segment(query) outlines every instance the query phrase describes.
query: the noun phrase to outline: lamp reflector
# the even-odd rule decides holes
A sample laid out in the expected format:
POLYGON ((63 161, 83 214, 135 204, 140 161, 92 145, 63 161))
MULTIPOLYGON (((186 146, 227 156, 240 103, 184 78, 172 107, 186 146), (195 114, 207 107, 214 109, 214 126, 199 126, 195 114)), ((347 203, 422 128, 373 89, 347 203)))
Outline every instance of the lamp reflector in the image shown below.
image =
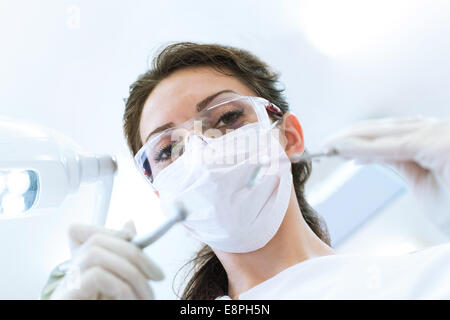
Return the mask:
POLYGON ((30 185, 30 177, 28 173, 28 171, 13 171, 6 175, 6 184, 8 188, 9 192, 21 195, 23 194, 29 189, 30 185))
POLYGON ((31 209, 38 199, 39 187, 39 178, 36 172, 32 170, 0 170, 0 217, 9 217, 24 213, 31 209))

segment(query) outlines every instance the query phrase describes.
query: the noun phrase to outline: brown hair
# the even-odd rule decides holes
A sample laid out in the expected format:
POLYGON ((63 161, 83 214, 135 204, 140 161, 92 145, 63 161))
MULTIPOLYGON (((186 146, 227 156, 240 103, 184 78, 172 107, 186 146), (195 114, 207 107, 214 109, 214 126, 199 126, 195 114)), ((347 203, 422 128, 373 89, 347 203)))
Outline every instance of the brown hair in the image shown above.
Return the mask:
MULTIPOLYGON (((279 75, 271 69, 268 65, 252 54, 247 51, 233 47, 214 44, 200 44, 189 42, 181 42, 166 46, 154 59, 151 69, 138 77, 137 81, 131 84, 123 118, 124 122, 124 131, 129 147, 134 155, 142 146, 139 131, 140 119, 144 104, 151 91, 164 79, 175 71, 188 67, 209 66, 222 73, 238 78, 259 96, 264 98, 275 104, 282 110, 283 114, 289 110, 288 104, 283 94, 284 89, 278 88, 279 82, 279 75)), ((214 299, 228 293, 228 281, 226 273, 221 263, 209 246, 204 245, 190 262, 193 266, 191 270, 193 274, 187 284, 181 297, 183 299, 214 299)), ((327 229, 322 220, 305 200, 304 193, 305 184, 310 176, 312 168, 311 163, 292 163, 292 170, 294 186, 298 202, 303 216, 308 225, 321 240, 330 245, 330 241, 327 229)))

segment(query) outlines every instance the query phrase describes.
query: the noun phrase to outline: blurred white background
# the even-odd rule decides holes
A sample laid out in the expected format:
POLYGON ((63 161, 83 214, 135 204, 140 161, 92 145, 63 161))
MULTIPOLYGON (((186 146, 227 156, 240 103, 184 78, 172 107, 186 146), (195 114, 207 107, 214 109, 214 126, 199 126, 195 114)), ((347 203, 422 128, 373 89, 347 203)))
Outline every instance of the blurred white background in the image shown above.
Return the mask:
MULTIPOLYGON (((157 226, 163 220, 156 198, 134 168, 122 132, 122 115, 129 85, 146 70, 157 48, 174 41, 212 42, 242 47, 256 54, 279 71, 292 109, 303 125, 307 146, 312 152, 328 134, 358 120, 382 116, 421 115, 444 118, 450 116, 450 0, 386 0, 236 1, 176 1, 48 0, 44 1, 0 0, 0 114, 19 119, 25 119, 60 131, 73 139, 89 152, 115 154, 119 162, 119 172, 116 179, 107 226, 116 229, 130 219, 134 220, 140 233, 157 226)), ((397 254, 417 250, 449 240, 426 217, 433 213, 419 208, 409 193, 405 193, 352 232, 336 249, 341 252, 363 252, 377 254, 397 254)), ((172 288, 173 275, 194 252, 198 244, 177 226, 146 252, 166 270, 166 281, 153 284, 157 298, 175 298, 172 288)), ((316 169, 309 187, 321 183, 334 168, 322 162, 316 169)))

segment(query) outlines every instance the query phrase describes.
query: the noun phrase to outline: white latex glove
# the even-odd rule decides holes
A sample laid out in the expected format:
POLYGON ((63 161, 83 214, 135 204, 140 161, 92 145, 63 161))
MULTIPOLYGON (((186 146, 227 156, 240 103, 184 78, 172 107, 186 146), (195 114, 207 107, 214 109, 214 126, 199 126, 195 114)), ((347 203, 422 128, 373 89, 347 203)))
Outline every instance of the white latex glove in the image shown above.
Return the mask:
POLYGON ((392 165, 401 173, 413 189, 419 194, 423 192, 436 191, 440 184, 443 183, 450 188, 450 121, 439 121, 435 119, 428 119, 420 117, 404 119, 382 119, 365 121, 343 130, 327 139, 324 145, 325 149, 336 148, 344 158, 356 159, 362 162, 379 162, 392 165))
POLYGON ((149 285, 148 280, 158 281, 164 278, 163 271, 153 262, 136 246, 129 241, 136 233, 134 226, 131 222, 126 224, 122 230, 116 231, 93 226, 77 224, 70 227, 69 234, 72 256, 70 264, 70 270, 52 294, 50 299, 153 299, 153 293, 149 285))
POLYGON ((426 204, 428 210, 433 211, 439 209, 440 214, 435 217, 440 225, 446 224, 445 229, 450 231, 450 141, 450 121, 443 121, 420 117, 413 118, 383 119, 364 121, 341 131, 327 139, 323 146, 325 150, 335 148, 344 158, 355 159, 359 162, 377 162, 393 166, 406 181, 422 204, 426 204))

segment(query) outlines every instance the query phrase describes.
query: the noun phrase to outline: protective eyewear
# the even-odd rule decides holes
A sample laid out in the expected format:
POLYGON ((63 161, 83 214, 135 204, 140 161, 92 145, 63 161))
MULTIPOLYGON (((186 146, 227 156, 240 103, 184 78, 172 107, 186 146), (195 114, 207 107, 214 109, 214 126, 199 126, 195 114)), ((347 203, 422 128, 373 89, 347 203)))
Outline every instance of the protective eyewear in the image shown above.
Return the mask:
POLYGON ((186 137, 195 134, 210 138, 216 138, 227 134, 248 124, 259 122, 262 128, 270 128, 271 124, 269 113, 273 116, 282 117, 282 112, 280 108, 261 97, 242 96, 235 94, 230 94, 218 101, 213 101, 207 105, 191 119, 181 124, 151 135, 147 141, 137 153, 134 158, 137 168, 145 177, 153 187, 153 181, 160 172, 176 160, 183 154, 186 137))

